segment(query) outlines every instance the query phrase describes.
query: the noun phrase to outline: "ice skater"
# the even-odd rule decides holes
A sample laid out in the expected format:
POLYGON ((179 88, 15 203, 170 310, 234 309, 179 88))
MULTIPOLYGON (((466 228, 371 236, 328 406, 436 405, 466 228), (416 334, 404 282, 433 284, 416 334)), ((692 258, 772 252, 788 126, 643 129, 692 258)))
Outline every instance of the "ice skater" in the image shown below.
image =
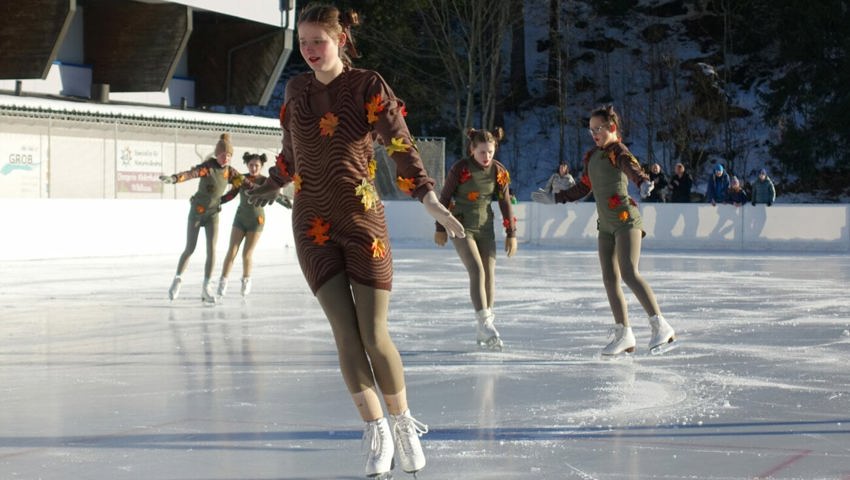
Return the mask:
POLYGON ((221 197, 228 184, 239 187, 245 178, 229 164, 233 154, 233 148, 229 133, 222 133, 215 147, 215 157, 209 159, 187 171, 169 175, 160 175, 159 180, 166 184, 182 183, 191 179, 200 178, 197 191, 190 199, 190 209, 188 219, 186 246, 179 259, 176 274, 168 293, 170 300, 178 298, 182 282, 182 275, 186 269, 190 258, 196 247, 200 229, 204 227, 206 242, 206 259, 201 299, 205 302, 216 302, 216 297, 210 282, 215 260, 215 246, 217 238, 219 215, 221 208, 221 197))
POLYGON ((352 68, 350 57, 358 57, 349 28, 359 22, 353 11, 342 15, 335 6, 311 3, 302 10, 297 23, 300 52, 312 71, 288 80, 280 116, 283 133, 282 150, 265 184, 248 193, 253 204, 264 205, 276 199, 278 188, 292 181, 295 189, 292 225, 299 262, 306 279, 330 323, 338 351, 340 367, 349 392, 365 424, 364 439, 369 448, 365 469, 368 477, 388 477, 395 453, 404 472, 419 472, 427 463, 418 437, 427 431, 427 426, 413 418, 409 412, 402 360, 389 334, 387 321, 392 275, 392 258, 383 206, 374 184, 373 133, 382 141, 397 169, 397 185, 401 190, 421 201, 429 214, 446 227, 450 235, 463 237, 463 226, 442 206, 433 190, 434 182, 427 174, 406 125, 404 106, 377 72, 352 68), (385 418, 378 390, 387 407, 392 424, 385 418))
MULTIPOLYGON (((469 156, 455 163, 449 170, 439 199, 464 226, 465 237, 451 240, 469 276, 469 291, 477 323, 477 341, 480 346, 501 350, 503 342, 494 324, 495 315, 493 311, 495 283, 496 246, 494 228, 494 213, 491 205, 492 201, 498 200, 506 236, 504 250, 509 258, 517 251, 516 220, 513 215, 509 192, 510 176, 504 165, 494 158, 498 144, 504 137, 504 129, 498 128, 492 131, 469 129, 467 133, 469 140, 469 156)), ((434 240, 437 245, 444 246, 448 239, 445 227, 437 222, 434 240)))
MULTIPOLYGON (((228 277, 240 247, 244 240, 244 246, 242 254, 243 268, 241 283, 241 295, 246 298, 250 293, 252 285, 251 275, 253 262, 252 261, 253 253, 262 233, 265 222, 265 212, 263 207, 251 205, 246 198, 248 189, 243 187, 249 183, 253 185, 261 185, 268 179, 260 172, 268 157, 264 154, 245 152, 243 156, 243 163, 247 166, 248 174, 244 176, 248 182, 239 186, 233 186, 221 199, 222 204, 227 203, 239 195, 240 201, 235 214, 232 226, 228 251, 226 252, 218 287, 217 293, 219 297, 225 296, 228 288, 228 277)), ((291 208, 291 203, 281 195, 275 200, 286 208, 291 208)))
POLYGON ((604 285, 615 322, 613 339, 600 353, 606 357, 635 352, 636 341, 628 318, 627 305, 621 285, 621 279, 628 285, 648 315, 652 332, 649 347, 650 353, 660 353, 673 347, 675 340, 674 330, 663 317, 652 289, 639 273, 638 268, 642 238, 645 234, 642 230, 642 221, 637 205, 628 193, 628 181, 632 181, 639 187, 642 199, 648 197, 652 190, 653 185, 637 160, 622 142, 619 117, 611 105, 592 111, 589 122, 589 131, 596 146, 584 155, 584 169, 580 182, 572 188, 554 195, 553 200, 558 203, 580 200, 592 192, 596 203, 598 218, 598 252, 604 285))

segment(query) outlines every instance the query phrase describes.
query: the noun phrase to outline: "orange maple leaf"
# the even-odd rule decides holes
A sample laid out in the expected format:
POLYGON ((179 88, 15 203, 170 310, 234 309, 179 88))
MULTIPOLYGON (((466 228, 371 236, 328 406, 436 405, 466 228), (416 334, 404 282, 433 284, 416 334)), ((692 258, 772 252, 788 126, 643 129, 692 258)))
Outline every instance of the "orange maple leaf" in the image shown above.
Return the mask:
POLYGON ((201 205, 197 205, 196 208, 196 212, 201 215, 206 211, 205 207, 201 205))
POLYGON ((330 137, 334 134, 339 122, 339 118, 331 112, 327 112, 320 120, 319 123, 321 135, 330 137))
POLYGON ((476 201, 479 198, 480 194, 478 191, 472 191, 467 194, 467 196, 468 200, 472 201, 476 201))
POLYGON ((209 171, 208 172, 208 168, 205 167, 199 170, 199 176, 203 177, 208 175, 209 171))
POLYGON ((261 214, 257 219, 259 225, 263 225, 264 223, 264 218, 261 214))
POLYGON ((378 121, 377 113, 384 111, 385 107, 382 103, 382 98, 380 94, 377 94, 372 97, 371 101, 365 104, 365 107, 367 111, 367 120, 370 124, 378 121))
POLYGON ((372 254, 373 258, 385 258, 388 251, 388 245, 382 240, 378 238, 374 238, 371 247, 372 254))
POLYGON ((313 237, 313 242, 318 245, 322 246, 330 237, 326 234, 329 232, 330 224, 325 222, 321 217, 314 217, 311 223, 311 228, 307 231, 307 235, 313 237))
POLYGON ((295 194, 296 193, 300 192, 302 184, 302 177, 297 173, 292 176, 292 180, 294 185, 295 194))
POLYGON ((404 178, 400 176, 396 179, 397 186, 403 193, 411 194, 413 190, 415 185, 413 177, 408 178, 404 178))
POLYGON ((504 187, 510 183, 510 176, 508 171, 506 170, 502 170, 498 172, 497 177, 497 183, 502 187, 504 187))
POLYGON ((630 217, 630 216, 628 211, 621 211, 618 216, 621 221, 624 222, 628 221, 630 217))

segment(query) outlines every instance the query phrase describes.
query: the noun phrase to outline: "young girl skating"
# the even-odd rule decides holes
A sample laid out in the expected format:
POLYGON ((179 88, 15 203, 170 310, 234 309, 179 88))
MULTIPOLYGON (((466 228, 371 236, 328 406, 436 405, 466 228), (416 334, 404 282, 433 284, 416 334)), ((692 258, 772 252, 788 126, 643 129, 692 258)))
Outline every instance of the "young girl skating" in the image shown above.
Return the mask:
POLYGON ((178 298, 182 283, 182 275, 188 266, 188 261, 195 249, 201 227, 205 229, 206 247, 206 261, 204 271, 204 279, 201 297, 204 302, 215 302, 216 298, 210 282, 215 260, 215 254, 221 198, 228 184, 239 187, 245 178, 229 164, 233 154, 233 149, 229 133, 222 133, 215 147, 215 158, 211 158, 187 171, 171 175, 162 175, 158 178, 165 184, 173 184, 199 178, 198 190, 190 199, 191 205, 188 220, 186 246, 179 259, 176 274, 168 293, 171 300, 178 298))
POLYGON ((297 23, 300 52, 312 71, 288 80, 280 116, 283 133, 282 151, 265 184, 248 193, 254 204, 264 205, 274 200, 280 187, 292 181, 295 188, 292 224, 299 262, 306 279, 330 323, 337 346, 341 371, 354 403, 366 425, 363 439, 370 449, 365 468, 367 477, 389 476, 395 451, 403 471, 416 472, 426 465, 419 438, 428 428, 410 415, 401 358, 388 333, 387 319, 392 275, 392 258, 383 206, 374 184, 373 134, 382 141, 397 168, 398 188, 421 201, 432 218, 444 224, 451 235, 463 237, 463 227, 439 202, 406 125, 404 105, 377 72, 352 68, 347 51, 356 56, 349 27, 357 22, 356 14, 341 15, 336 7, 312 3, 302 10, 297 23), (388 409, 393 428, 384 416, 379 391, 388 409))
MULTIPOLYGON (((233 221, 228 251, 226 253, 218 286, 218 296, 223 297, 227 291, 229 274, 240 247, 244 239, 244 246, 242 255, 243 263, 243 273, 241 281, 241 294, 244 298, 250 293, 252 284, 251 277, 253 252, 260 238, 265 222, 265 213, 263 207, 251 205, 247 199, 247 189, 240 186, 235 186, 220 198, 222 204, 227 203, 239 195, 240 199, 233 221)), ((259 173, 267 160, 266 154, 261 154, 245 152, 242 159, 248 169, 248 174, 244 176, 252 185, 262 185, 268 178, 259 173)), ((290 208, 282 198, 278 197, 277 202, 290 208)))
POLYGON ((642 230, 642 220, 636 204, 628 194, 629 179, 639 186, 641 197, 645 198, 652 192, 652 184, 637 160, 621 141, 619 118, 611 105, 592 111, 589 122, 589 131, 597 147, 587 152, 584 157, 584 169, 580 182, 572 188, 554 195, 554 201, 561 203, 580 200, 593 192, 598 214, 598 249, 603 281, 615 321, 614 338, 601 352, 603 356, 614 356, 634 352, 636 343, 628 318, 626 302, 620 280, 625 282, 633 292, 648 315, 652 332, 648 347, 652 353, 659 353, 672 347, 675 340, 674 329, 664 320, 653 291, 638 271, 642 237, 646 234, 642 230))
MULTIPOLYGON (((505 251, 509 258, 517 251, 516 220, 513 215, 509 192, 510 177, 506 168, 494 156, 498 143, 504 136, 504 132, 500 127, 493 131, 469 129, 467 133, 469 140, 469 157, 456 162, 449 170, 439 199, 464 226, 466 237, 453 239, 453 244, 469 275, 470 295, 477 322, 477 341, 479 345, 499 350, 504 345, 494 324, 493 306, 494 302, 496 252, 494 228, 494 215, 491 204, 494 199, 498 201, 506 234, 505 251)), ((448 235, 444 227, 437 222, 434 242, 440 246, 446 245, 448 235)))

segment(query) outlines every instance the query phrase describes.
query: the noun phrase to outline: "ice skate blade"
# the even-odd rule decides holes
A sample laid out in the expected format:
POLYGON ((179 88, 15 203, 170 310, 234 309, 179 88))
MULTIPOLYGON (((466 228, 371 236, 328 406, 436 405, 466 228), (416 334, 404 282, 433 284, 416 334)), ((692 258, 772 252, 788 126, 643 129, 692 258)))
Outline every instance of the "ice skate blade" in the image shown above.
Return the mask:
POLYGON ((649 351, 651 355, 660 355, 678 348, 679 342, 674 338, 667 343, 659 345, 650 349, 649 351))
POLYGON ((502 351, 503 347, 503 343, 500 337, 494 337, 496 336, 490 338, 485 341, 478 340, 477 343, 480 349, 484 350, 495 351, 502 351))
POLYGON ((392 472, 383 472, 385 473, 380 473, 372 475, 367 476, 367 478, 374 480, 393 480, 392 472))
POLYGON ((626 351, 622 352, 618 354, 606 354, 600 353, 599 358, 604 361, 610 362, 627 361, 633 361, 633 349, 632 352, 626 351))

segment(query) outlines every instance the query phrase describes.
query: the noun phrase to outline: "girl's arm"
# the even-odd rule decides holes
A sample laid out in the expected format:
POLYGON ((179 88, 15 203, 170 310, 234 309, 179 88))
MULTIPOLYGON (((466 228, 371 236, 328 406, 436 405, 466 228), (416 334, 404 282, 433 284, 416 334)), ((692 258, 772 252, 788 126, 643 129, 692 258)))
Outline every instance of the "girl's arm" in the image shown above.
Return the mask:
MULTIPOLYGON (((466 162, 462 161, 457 161, 450 169, 445 179, 439 199, 441 204, 448 209, 451 203, 454 194, 457 188, 461 174, 460 172, 466 167, 466 162)), ((445 227, 440 222, 435 221, 436 232, 445 232, 445 227)))
POLYGON ((434 189, 435 183, 425 170, 417 148, 410 134, 404 118, 407 114, 404 103, 397 98, 389 86, 377 72, 368 72, 372 77, 367 79, 364 100, 364 116, 387 150, 388 155, 394 162, 396 166, 397 182, 399 189, 421 201, 426 194, 434 189))
POLYGON ((512 210, 512 205, 510 199, 510 175, 506 168, 499 162, 495 162, 496 166, 496 182, 498 190, 498 202, 503 220, 503 225, 507 237, 511 238, 516 236, 516 219, 513 215, 512 210))

